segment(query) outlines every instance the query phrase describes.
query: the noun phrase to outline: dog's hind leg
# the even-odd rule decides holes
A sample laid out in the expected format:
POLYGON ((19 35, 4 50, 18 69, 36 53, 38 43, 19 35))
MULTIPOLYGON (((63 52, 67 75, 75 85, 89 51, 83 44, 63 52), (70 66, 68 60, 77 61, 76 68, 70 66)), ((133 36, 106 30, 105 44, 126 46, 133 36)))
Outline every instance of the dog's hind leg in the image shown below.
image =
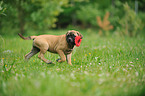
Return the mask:
POLYGON ((40 51, 40 49, 38 49, 38 48, 33 46, 33 47, 29 53, 25 55, 25 60, 28 61, 29 59, 40 51))
POLYGON ((47 51, 48 50, 48 46, 45 46, 48 44, 45 44, 41 49, 40 47, 40 52, 38 56, 38 58, 42 60, 46 63, 48 64, 52 64, 52 61, 47 60, 44 56, 44 55, 47 51))

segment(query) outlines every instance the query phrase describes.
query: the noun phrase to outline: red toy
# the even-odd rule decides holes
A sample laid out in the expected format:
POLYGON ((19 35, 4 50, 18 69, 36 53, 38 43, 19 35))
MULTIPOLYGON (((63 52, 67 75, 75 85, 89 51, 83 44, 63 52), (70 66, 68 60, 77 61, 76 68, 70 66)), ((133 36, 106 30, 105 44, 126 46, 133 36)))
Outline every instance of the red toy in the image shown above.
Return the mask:
POLYGON ((77 47, 79 47, 81 42, 82 41, 81 36, 76 36, 75 39, 75 43, 77 47))

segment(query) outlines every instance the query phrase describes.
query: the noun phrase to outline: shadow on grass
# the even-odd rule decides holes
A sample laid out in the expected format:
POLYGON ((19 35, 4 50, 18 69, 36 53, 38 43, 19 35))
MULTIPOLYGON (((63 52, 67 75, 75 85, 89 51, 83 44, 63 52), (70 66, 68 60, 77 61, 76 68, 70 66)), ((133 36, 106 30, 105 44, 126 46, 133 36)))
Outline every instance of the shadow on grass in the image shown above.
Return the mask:
POLYGON ((57 64, 46 64, 48 68, 49 67, 53 67, 57 64))

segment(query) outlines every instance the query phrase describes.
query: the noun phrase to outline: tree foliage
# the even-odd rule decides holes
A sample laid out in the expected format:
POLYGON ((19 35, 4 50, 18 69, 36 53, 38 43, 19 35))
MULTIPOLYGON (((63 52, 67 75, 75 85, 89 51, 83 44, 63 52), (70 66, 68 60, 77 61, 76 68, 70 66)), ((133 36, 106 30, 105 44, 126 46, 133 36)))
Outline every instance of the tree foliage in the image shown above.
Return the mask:
POLYGON ((62 6, 67 6, 68 2, 68 0, 58 0, 60 1, 56 0, 50 0, 46 2, 46 0, 40 0, 36 2, 32 2, 35 3, 39 4, 39 7, 38 5, 39 9, 38 7, 37 10, 34 11, 31 15, 32 21, 35 22, 36 25, 38 25, 38 27, 42 29, 43 28, 52 28, 56 27, 55 23, 57 20, 57 16, 62 12, 63 12, 62 6))
POLYGON ((2 7, 3 1, 0 1, 0 14, 5 15, 4 12, 4 11, 7 9, 2 7))
MULTIPOLYGON (((107 12, 111 13, 108 19, 113 26, 115 31, 118 28, 122 28, 119 26, 123 26, 120 20, 127 19, 128 14, 125 18, 123 13, 127 12, 123 9, 124 0, 73 0, 4 0, 0 2, 0 34, 15 34, 19 32, 23 34, 27 33, 30 30, 34 30, 37 32, 41 30, 42 31, 47 30, 51 28, 65 28, 70 25, 77 26, 77 25, 81 26, 81 28, 91 27, 92 28, 99 28, 98 24, 96 22, 96 16, 98 16, 102 19, 106 12, 107 12), (4 15, 1 14, 6 14, 4 15)), ((145 17, 145 13, 142 12, 144 8, 143 4, 145 0, 138 0, 139 8, 138 16, 135 17, 139 18, 140 17, 143 22, 145 22, 144 15, 145 17)), ((128 1, 128 5, 131 6, 131 9, 134 9, 134 4, 135 2, 130 0, 126 0, 127 3, 128 1)), ((137 29, 134 30, 138 30, 138 27, 137 29)))
MULTIPOLYGON (((9 25, 10 27, 9 29, 15 28, 13 26, 15 26, 17 28, 19 26, 20 31, 23 35, 26 29, 36 29, 36 30, 40 29, 44 30, 45 29, 56 27, 55 23, 57 20, 57 16, 63 11, 62 6, 67 6, 68 2, 68 0, 46 0, 28 0, 30 1, 24 0, 13 0, 13 2, 10 0, 6 0, 4 3, 7 8, 6 12, 7 16, 7 17, 3 17, 1 18, 5 18, 4 19, 0 21, 4 23, 0 24, 4 27, 9 25), (13 25, 12 21, 13 22, 15 22, 15 25, 13 25), (11 19, 7 18, 8 17, 11 17, 11 19), (6 22, 8 20, 11 22, 6 22)), ((2 28, 2 31, 7 30, 4 28, 2 28)), ((5 32, 1 32, 1 34, 3 33, 5 32)), ((8 29, 7 31, 9 31, 8 29)))
POLYGON ((79 20, 83 23, 83 25, 87 26, 90 25, 97 26, 96 19, 95 21, 96 17, 96 16, 100 16, 101 15, 101 11, 97 8, 99 7, 97 3, 92 4, 91 2, 91 4, 87 4, 83 6, 80 7, 80 10, 77 11, 77 16, 79 20))
POLYGON ((118 27, 117 31, 118 31, 120 35, 123 35, 133 37, 137 36, 139 32, 140 32, 143 27, 143 24, 141 20, 136 14, 134 11, 134 10, 131 9, 127 3, 126 2, 123 6, 124 10, 124 16, 119 20, 119 24, 122 26, 118 27))

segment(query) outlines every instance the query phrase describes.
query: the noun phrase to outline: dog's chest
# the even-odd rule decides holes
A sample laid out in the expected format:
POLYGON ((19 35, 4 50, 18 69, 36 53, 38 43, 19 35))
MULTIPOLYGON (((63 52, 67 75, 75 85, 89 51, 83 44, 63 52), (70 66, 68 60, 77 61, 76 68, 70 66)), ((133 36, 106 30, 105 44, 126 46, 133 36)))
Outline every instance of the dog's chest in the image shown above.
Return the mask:
POLYGON ((73 50, 74 49, 67 49, 65 50, 64 51, 65 56, 66 55, 71 53, 73 50))

